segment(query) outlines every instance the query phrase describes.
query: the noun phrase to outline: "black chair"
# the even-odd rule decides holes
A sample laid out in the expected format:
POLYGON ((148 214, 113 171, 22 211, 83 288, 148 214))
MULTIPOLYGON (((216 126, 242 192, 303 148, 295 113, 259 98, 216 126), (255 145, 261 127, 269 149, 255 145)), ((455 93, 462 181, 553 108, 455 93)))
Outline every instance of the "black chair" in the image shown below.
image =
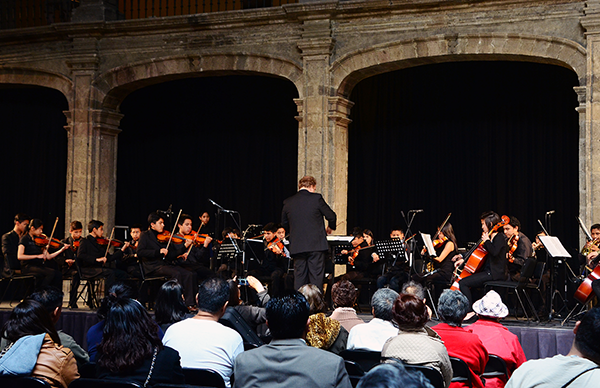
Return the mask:
POLYGON ((206 369, 186 368, 182 368, 186 383, 187 384, 206 387, 225 388, 225 383, 222 377, 218 372, 211 370, 206 369))
POLYGON ((69 388, 140 388, 143 386, 137 383, 131 382, 124 382, 111 380, 97 379, 83 378, 75 380, 69 385, 69 388))
POLYGON ((414 371, 421 372, 434 388, 445 388, 445 382, 443 376, 440 371, 430 366, 417 365, 403 364, 406 370, 410 371, 414 371))
POLYGON ((164 282, 168 281, 166 277, 162 276, 146 277, 142 262, 138 259, 138 263, 141 275, 140 284, 138 288, 138 292, 140 301, 144 306, 148 302, 153 305, 153 299, 149 301, 147 299, 147 289, 143 287, 147 284, 159 282, 161 286, 164 282))
POLYGON ((0 386, 4 388, 51 388, 50 384, 44 380, 39 378, 28 376, 21 376, 17 377, 9 376, 2 376, 0 379, 0 386))
POLYGON ((459 382, 465 384, 470 387, 472 387, 471 372, 469 367, 464 360, 454 357, 449 357, 450 359, 453 371, 453 375, 452 382, 459 382))
POLYGON ((77 293, 75 304, 81 298, 83 298, 83 294, 87 291, 87 298, 83 299, 90 309, 98 308, 100 305, 97 295, 97 281, 102 277, 98 275, 92 276, 84 276, 82 273, 79 261, 81 261, 76 257, 75 263, 78 275, 81 281, 85 282, 81 291, 77 293))
POLYGON ((360 365, 353 361, 347 360, 344 361, 345 367, 350 379, 351 383, 353 387, 357 387, 356 386, 360 380, 365 374, 364 370, 360 367, 360 365))
MULTIPOLYGON (((531 302, 525 291, 530 279, 533 275, 536 268, 536 260, 533 256, 526 259, 522 267, 519 280, 518 282, 512 281, 492 281, 484 283, 485 290, 499 288, 504 288, 508 290, 513 290, 522 308, 527 320, 529 320, 529 316, 526 309, 521 296, 522 294, 528 302, 530 306, 529 306, 535 316, 537 321, 539 321, 539 317, 537 314, 536 310, 531 304, 531 302)), ((518 319, 516 312, 514 316, 518 319)))
POLYGON ((381 362, 381 352, 372 351, 366 350, 343 350, 339 355, 345 360, 352 361, 356 363, 361 367, 364 372, 367 372, 375 366, 381 362))
POLYGON ((501 379, 505 384, 508 380, 508 372, 506 364, 504 360, 500 357, 496 355, 489 354, 489 359, 485 367, 484 373, 480 377, 487 378, 497 378, 501 379))
MULTIPOLYGON (((30 291, 34 289, 36 284, 35 277, 31 275, 24 275, 11 269, 11 275, 4 277, 0 277, 0 282, 9 282, 6 286, 5 290, 0 299, 0 303, 4 300, 9 290, 12 283, 17 281, 20 285, 16 290, 14 295, 19 296, 19 290, 24 286, 28 286, 25 288, 24 297, 28 296, 30 291)), ((12 307, 13 299, 11 299, 10 303, 10 307, 12 307)))

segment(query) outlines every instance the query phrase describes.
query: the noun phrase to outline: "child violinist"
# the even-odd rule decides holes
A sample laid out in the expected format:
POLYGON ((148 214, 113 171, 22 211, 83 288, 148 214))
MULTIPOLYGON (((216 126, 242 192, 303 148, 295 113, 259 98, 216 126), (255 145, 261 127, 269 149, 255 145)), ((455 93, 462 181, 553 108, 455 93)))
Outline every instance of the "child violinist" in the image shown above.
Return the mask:
MULTIPOLYGON (((436 271, 426 277, 426 283, 450 284, 455 266, 451 259, 458 253, 456 239, 451 222, 447 222, 439 232, 437 238, 432 241, 435 249, 436 255, 431 258, 433 266, 432 271, 436 271)), ((422 255, 426 252, 425 246, 422 255)))
POLYGON ((83 230, 83 224, 79 221, 75 220, 70 223, 69 236, 61 241, 66 244, 71 248, 66 250, 65 251, 62 256, 61 271, 63 273, 63 277, 67 275, 71 275, 71 285, 69 301, 69 307, 74 309, 78 308, 77 303, 77 291, 80 284, 80 278, 76 266, 76 254, 80 244, 83 230))
POLYGON ((67 249, 69 245, 63 245, 60 249, 50 254, 47 249, 49 242, 48 238, 43 233, 43 222, 39 219, 33 219, 28 227, 28 232, 21 238, 18 248, 18 258, 20 261, 23 274, 34 276, 36 280, 36 287, 45 286, 53 286, 59 289, 62 289, 62 275, 60 271, 46 264, 48 261, 53 259, 67 249))

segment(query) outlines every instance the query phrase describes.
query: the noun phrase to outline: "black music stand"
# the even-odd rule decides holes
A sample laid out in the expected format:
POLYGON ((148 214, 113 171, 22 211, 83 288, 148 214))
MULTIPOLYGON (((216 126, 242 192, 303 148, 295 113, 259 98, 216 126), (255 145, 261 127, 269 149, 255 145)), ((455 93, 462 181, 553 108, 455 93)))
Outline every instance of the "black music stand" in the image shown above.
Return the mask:
MULTIPOLYGON (((396 263, 401 257, 404 262, 406 262, 406 252, 404 242, 402 239, 392 239, 390 240, 386 240, 376 241, 375 244, 379 256, 389 253, 394 259, 390 266, 391 267, 395 266, 396 263)), ((385 272, 385 267, 381 273, 385 272)))
POLYGON ((566 250, 558 238, 553 236, 538 236, 541 242, 545 248, 547 253, 553 260, 553 267, 551 268, 550 285, 550 289, 549 320, 553 319, 555 315, 560 315, 560 311, 554 314, 554 300, 556 296, 560 297, 563 302, 563 308, 567 307, 566 292, 565 290, 565 297, 562 296, 558 288, 557 279, 559 267, 560 264, 564 263, 568 266, 566 259, 572 257, 566 250))

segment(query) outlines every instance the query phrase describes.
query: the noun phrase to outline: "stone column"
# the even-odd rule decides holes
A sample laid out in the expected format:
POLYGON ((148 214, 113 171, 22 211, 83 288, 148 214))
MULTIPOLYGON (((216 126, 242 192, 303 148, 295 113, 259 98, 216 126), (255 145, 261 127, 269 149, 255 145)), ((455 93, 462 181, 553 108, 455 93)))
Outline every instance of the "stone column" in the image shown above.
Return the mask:
POLYGON ((321 193, 337 214, 338 220, 337 234, 346 234, 347 204, 348 135, 347 128, 349 121, 348 116, 352 103, 340 97, 335 97, 330 81, 330 58, 335 42, 331 35, 330 19, 304 20, 302 38, 298 43, 303 59, 303 70, 301 98, 295 100, 298 107, 299 134, 298 139, 298 176, 311 175, 317 179, 317 191, 321 193))
POLYGON ((105 229, 110 229, 114 225, 116 188, 116 161, 118 126, 122 115, 110 111, 94 109, 100 105, 93 97, 92 82, 97 70, 98 59, 94 49, 96 42, 94 38, 74 39, 74 49, 82 54, 74 54, 68 62, 73 82, 73 92, 71 109, 65 112, 69 123, 66 127, 68 134, 67 187, 65 210, 65 227, 67 231, 69 223, 73 220, 80 220, 84 225, 92 219, 99 219, 105 223, 105 229))
MULTIPOLYGON (((586 125, 586 86, 578 86, 573 88, 577 94, 579 105, 576 110, 579 114, 579 209, 580 217, 589 228, 594 222, 591 216, 591 207, 587 205, 591 201, 588 197, 590 184, 590 159, 588 158, 590 145, 589 126, 586 125)), ((586 240, 585 234, 580 230, 580 247, 584 244, 586 240)))

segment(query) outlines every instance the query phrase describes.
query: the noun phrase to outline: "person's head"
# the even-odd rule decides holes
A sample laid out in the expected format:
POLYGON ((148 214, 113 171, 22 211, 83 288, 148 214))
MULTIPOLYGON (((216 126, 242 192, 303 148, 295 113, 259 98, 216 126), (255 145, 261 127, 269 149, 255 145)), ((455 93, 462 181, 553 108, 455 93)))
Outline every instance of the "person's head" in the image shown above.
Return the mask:
POLYGON ((99 355, 98 362, 99 366, 108 370, 114 374, 126 373, 135 370, 141 366, 146 359, 151 359, 156 348, 160 351, 163 347, 158 334, 158 327, 141 304, 136 300, 128 298, 120 298, 114 295, 109 295, 109 307, 104 325, 102 340, 98 346, 99 355))
POLYGON ((14 308, 4 326, 2 332, 2 336, 12 343, 24 336, 30 335, 47 334, 56 344, 61 345, 58 335, 50 316, 47 311, 41 303, 32 299, 25 299, 14 308))
POLYGON ((315 178, 311 176, 303 176, 299 181, 299 189, 303 189, 304 188, 311 192, 315 192, 317 183, 315 178))
POLYGON ((137 224, 135 224, 131 226, 130 230, 130 234, 133 241, 136 241, 140 239, 141 233, 142 228, 141 225, 137 224))
POLYGON ((355 247, 359 246, 361 244, 365 241, 365 238, 363 234, 363 230, 362 229, 357 227, 358 228, 354 228, 352 235, 353 235, 353 239, 351 241, 352 246, 355 247))
POLYGON ((509 223, 503 226, 504 233, 508 239, 516 235, 520 232, 521 228, 521 224, 517 218, 511 215, 509 223))
POLYGON ((164 228, 164 219, 158 213, 154 212, 150 213, 147 219, 149 226, 149 228, 159 233, 162 233, 164 228))
POLYGON ((312 284, 306 284, 301 286, 298 291, 304 296, 310 307, 310 314, 323 313, 326 311, 327 307, 325 302, 321 291, 316 285, 312 284))
POLYGON ((356 287, 348 280, 343 280, 335 283, 332 287, 332 300, 335 307, 353 307, 357 297, 356 287))
POLYGON ((506 317, 508 314, 508 310, 507 306, 503 303, 501 298, 499 294, 494 290, 490 290, 483 298, 475 302, 472 307, 474 312, 484 319, 495 320, 506 317))
POLYGON ((390 233, 390 238, 395 239, 399 238, 400 239, 404 239, 404 233, 402 229, 398 228, 393 228, 390 233))
POLYGON ((455 247, 457 247, 457 244, 455 235, 452 224, 448 222, 446 222, 446 223, 440 231, 440 236, 444 236, 454 243, 455 247))
POLYGON ((411 281, 404 283, 401 290, 401 293, 415 295, 417 298, 421 300, 425 300, 425 290, 423 286, 421 284, 411 280, 411 281))
POLYGON ((284 240, 286 235, 286 231, 284 227, 280 224, 277 224, 277 229, 276 234, 277 238, 282 241, 284 240))
POLYGON ((400 294, 394 303, 392 310, 393 320, 401 330, 416 330, 424 327, 429 318, 428 312, 425 304, 422 299, 420 299, 414 295, 408 294, 400 294))
POLYGON ((76 220, 70 223, 70 225, 69 232, 71 236, 75 241, 80 239, 82 234, 83 226, 81 222, 76 220))
POLYGON ((274 339, 284 339, 303 338, 306 332, 309 316, 310 307, 304 296, 299 292, 292 292, 282 296, 271 298, 266 305, 266 316, 267 324, 274 339))
POLYGON ((469 310, 469 302, 466 296, 458 290, 453 290, 447 289, 442 292, 438 302, 438 313, 441 320, 449 325, 460 327, 469 310))
POLYGON ((592 239, 599 239, 600 237, 600 224, 593 224, 590 229, 591 229, 591 235, 592 239))
POLYGON ((31 236, 39 236, 43 234, 43 228, 44 224, 43 224, 42 220, 35 218, 36 219, 32 219, 28 226, 28 231, 31 236))
POLYGON ((225 311, 230 295, 229 286, 225 280, 218 278, 211 278, 204 281, 199 287, 197 299, 198 310, 214 315, 220 315, 225 311))
POLYGON ((363 237, 369 246, 374 244, 374 236, 372 231, 368 229, 364 229, 366 230, 363 230, 363 237))
POLYGON ((14 230, 21 234, 25 233, 29 225, 31 218, 27 215, 24 213, 17 213, 14 218, 14 230))
POLYGON ((41 303, 46 310, 50 316, 55 325, 58 320, 62 310, 62 305, 64 294, 63 292, 55 287, 49 286, 42 286, 33 293, 31 294, 29 298, 41 303))
POLYGON ((575 336, 573 346, 586 358, 590 359, 596 363, 600 363, 600 307, 595 307, 590 310, 578 321, 574 330, 575 336))
POLYGON ((374 318, 378 318, 387 321, 393 321, 393 316, 392 310, 395 300, 398 298, 399 294, 395 291, 389 288, 381 288, 374 293, 371 299, 372 313, 374 318))
POLYGON ((278 228, 276 224, 272 222, 271 222, 267 224, 266 224, 263 229, 264 231, 264 235, 265 241, 269 242, 273 241, 276 237, 276 233, 278 228))
POLYGON ((178 222, 179 232, 179 233, 183 235, 187 235, 191 233, 192 229, 192 218, 190 215, 186 214, 182 214, 179 218, 178 222))
POLYGON ((100 306, 97 311, 97 316, 101 319, 105 319, 106 315, 108 312, 110 305, 110 301, 109 296, 113 295, 111 296, 118 298, 129 298, 131 299, 136 297, 134 290, 129 286, 125 284, 121 283, 116 283, 110 287, 107 297, 103 298, 100 302, 100 306))
POLYGON ((176 279, 167 281, 163 284, 157 294, 154 307, 155 313, 155 321, 160 324, 174 323, 178 322, 184 318, 188 310, 184 302, 183 293, 183 288, 176 279))
POLYGON ((239 305, 240 303, 241 294, 238 281, 233 279, 228 279, 227 282, 229 289, 230 294, 229 295, 228 307, 234 307, 239 305))
POLYGON ((103 237, 104 231, 103 225, 104 226, 103 222, 102 222, 98 220, 90 220, 88 224, 88 231, 92 236, 97 237, 103 237))
POLYGON ((210 215, 207 211, 203 212, 199 218, 201 221, 202 225, 207 225, 210 220, 210 215))
POLYGON ((406 388, 434 388, 429 381, 422 373, 414 371, 408 371, 401 362, 390 362, 377 365, 373 368, 361 378, 356 388, 395 388, 399 387, 406 388))
POLYGON ((487 233, 491 231, 494 225, 495 225, 500 222, 501 218, 498 214, 492 211, 488 211, 481 214, 480 218, 482 227, 482 230, 487 233))
POLYGON ((222 237, 223 239, 230 238, 239 238, 239 230, 231 228, 232 227, 226 227, 222 232, 222 237))

